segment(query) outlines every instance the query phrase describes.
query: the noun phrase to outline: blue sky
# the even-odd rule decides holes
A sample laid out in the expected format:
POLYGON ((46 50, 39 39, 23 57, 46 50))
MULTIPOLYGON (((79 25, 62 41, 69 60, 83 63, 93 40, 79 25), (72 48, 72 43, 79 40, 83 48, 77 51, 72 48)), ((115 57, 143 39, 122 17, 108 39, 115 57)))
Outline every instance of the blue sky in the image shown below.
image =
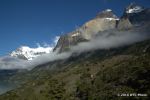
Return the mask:
POLYGON ((109 8, 113 10, 116 15, 121 16, 125 7, 132 2, 136 2, 138 4, 146 7, 150 7, 150 0, 0 0, 0 56, 7 54, 13 50, 14 50, 22 45, 26 45, 32 47, 36 47, 36 43, 44 44, 45 43, 51 44, 54 39, 54 37, 74 30, 76 26, 80 26, 86 22, 87 21, 93 18, 99 12, 105 9, 109 8))

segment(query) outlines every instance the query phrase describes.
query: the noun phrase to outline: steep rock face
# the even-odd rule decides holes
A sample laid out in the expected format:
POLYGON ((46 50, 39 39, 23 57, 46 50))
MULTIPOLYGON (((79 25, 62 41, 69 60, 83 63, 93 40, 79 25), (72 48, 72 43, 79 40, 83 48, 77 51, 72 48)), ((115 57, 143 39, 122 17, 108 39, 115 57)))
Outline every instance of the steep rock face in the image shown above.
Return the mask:
POLYGON ((141 6, 137 5, 133 3, 131 3, 127 8, 126 6, 124 13, 122 17, 124 18, 128 18, 131 23, 131 24, 135 25, 139 25, 147 23, 148 20, 149 22, 150 18, 150 9, 149 8, 145 8, 141 6))
POLYGON ((131 3, 130 5, 125 8, 125 13, 129 14, 138 13, 144 10, 144 7, 138 5, 134 3, 131 3))
POLYGON ((61 36, 60 39, 59 39, 57 44, 53 51, 56 51, 58 48, 58 51, 59 53, 69 50, 70 47, 74 45, 77 45, 77 43, 82 42, 87 40, 83 38, 81 34, 81 32, 77 31, 76 31, 72 32, 72 33, 61 36))
POLYGON ((128 18, 121 18, 119 21, 118 25, 117 26, 118 29, 121 30, 126 30, 132 28, 133 26, 129 20, 128 18))
POLYGON ((114 29, 116 28, 116 24, 118 20, 119 20, 115 14, 113 14, 112 10, 108 9, 104 11, 103 11, 100 13, 93 19, 89 21, 82 26, 76 30, 72 32, 65 35, 61 36, 55 48, 54 49, 55 52, 58 48, 60 53, 61 52, 68 50, 70 47, 71 46, 78 44, 80 42, 87 41, 94 37, 98 32, 108 30, 114 29))
POLYGON ((62 52, 67 50, 72 46, 78 44, 79 42, 88 41, 92 39, 92 38, 97 36, 103 34, 104 31, 116 30, 120 30, 120 31, 133 29, 137 27, 141 27, 145 26, 145 28, 149 27, 150 19, 150 10, 149 8, 145 8, 132 3, 127 7, 126 7, 122 16, 119 20, 115 13, 114 15, 111 9, 107 9, 97 14, 97 16, 91 20, 87 22, 82 26, 76 30, 63 36, 61 36, 59 41, 58 41, 57 45, 54 50, 60 49, 57 51, 62 52))
POLYGON ((130 29, 133 27, 141 26, 146 24, 150 22, 150 10, 149 8, 145 8, 141 6, 137 5, 133 3, 130 4, 130 5, 126 7, 122 16, 118 22, 117 25, 117 27, 119 30, 130 29))
POLYGON ((117 20, 112 18, 97 18, 88 22, 84 25, 83 25, 81 30, 83 31, 83 34, 82 34, 84 38, 89 39, 89 40, 99 32, 102 31, 113 29, 116 27, 117 20))
POLYGON ((130 14, 127 15, 132 24, 138 25, 147 23, 147 21, 150 21, 150 9, 144 9, 144 10, 138 13, 130 14))

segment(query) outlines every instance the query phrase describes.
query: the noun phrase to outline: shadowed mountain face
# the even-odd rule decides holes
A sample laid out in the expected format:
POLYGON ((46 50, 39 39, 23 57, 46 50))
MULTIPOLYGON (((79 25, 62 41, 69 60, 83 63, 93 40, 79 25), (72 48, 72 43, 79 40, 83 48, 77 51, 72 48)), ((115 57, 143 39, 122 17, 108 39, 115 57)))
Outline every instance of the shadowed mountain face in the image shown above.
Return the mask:
POLYGON ((150 21, 150 9, 149 8, 145 8, 132 3, 133 4, 131 4, 126 8, 122 17, 123 18, 128 18, 130 22, 134 25, 141 25, 142 23, 142 25, 146 23, 148 22, 146 21, 150 21))

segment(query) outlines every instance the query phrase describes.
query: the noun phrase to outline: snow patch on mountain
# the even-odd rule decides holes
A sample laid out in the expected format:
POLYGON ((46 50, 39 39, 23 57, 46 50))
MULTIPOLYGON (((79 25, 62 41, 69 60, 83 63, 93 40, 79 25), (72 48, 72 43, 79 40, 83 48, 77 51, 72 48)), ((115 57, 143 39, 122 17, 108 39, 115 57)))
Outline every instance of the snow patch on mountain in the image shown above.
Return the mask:
POLYGON ((113 10, 109 9, 104 10, 107 12, 111 12, 113 10))
POLYGON ((119 18, 103 18, 110 21, 115 20, 119 20, 119 18))
POLYGON ((129 9, 125 12, 128 13, 137 13, 143 11, 143 9, 141 7, 137 6, 135 8, 129 9))
POLYGON ((73 37, 79 36, 81 34, 79 32, 75 32, 77 33, 70 35, 73 37))
POLYGON ((126 9, 126 13, 138 13, 144 10, 144 8, 133 3, 131 3, 126 9))

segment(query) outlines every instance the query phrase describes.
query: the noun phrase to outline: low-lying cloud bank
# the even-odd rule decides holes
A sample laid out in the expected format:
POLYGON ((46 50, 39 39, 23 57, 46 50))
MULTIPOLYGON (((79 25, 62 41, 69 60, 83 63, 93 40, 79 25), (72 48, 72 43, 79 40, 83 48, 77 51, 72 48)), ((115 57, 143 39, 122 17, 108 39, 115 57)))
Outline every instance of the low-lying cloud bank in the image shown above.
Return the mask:
POLYGON ((142 41, 149 38, 150 37, 148 33, 132 32, 122 32, 117 31, 113 32, 106 32, 105 34, 103 33, 89 41, 90 42, 84 42, 77 44, 79 45, 73 46, 72 46, 69 52, 60 53, 60 54, 56 52, 51 52, 53 53, 43 55, 34 59, 35 60, 29 61, 24 61, 20 60, 14 61, 3 61, 3 59, 0 59, 0 69, 17 69, 15 68, 21 69, 22 67, 22 69, 26 68, 27 69, 31 69, 36 66, 40 64, 42 64, 53 61, 58 60, 66 59, 72 55, 72 53, 81 53, 87 51, 99 49, 105 49, 116 48, 118 47, 132 44, 136 42, 142 41))
POLYGON ((141 41, 142 41, 149 38, 149 34, 145 33, 129 32, 120 32, 116 31, 118 32, 114 32, 102 34, 99 36, 98 36, 90 41, 89 42, 85 42, 81 43, 76 46, 72 47, 71 50, 75 52, 81 52, 93 50, 100 49, 108 49, 115 48, 128 45, 141 41))
POLYGON ((0 69, 25 69, 30 66, 27 66, 30 64, 28 63, 27 62, 27 61, 19 59, 13 57, 7 56, 3 57, 1 57, 0 60, 0 69))

